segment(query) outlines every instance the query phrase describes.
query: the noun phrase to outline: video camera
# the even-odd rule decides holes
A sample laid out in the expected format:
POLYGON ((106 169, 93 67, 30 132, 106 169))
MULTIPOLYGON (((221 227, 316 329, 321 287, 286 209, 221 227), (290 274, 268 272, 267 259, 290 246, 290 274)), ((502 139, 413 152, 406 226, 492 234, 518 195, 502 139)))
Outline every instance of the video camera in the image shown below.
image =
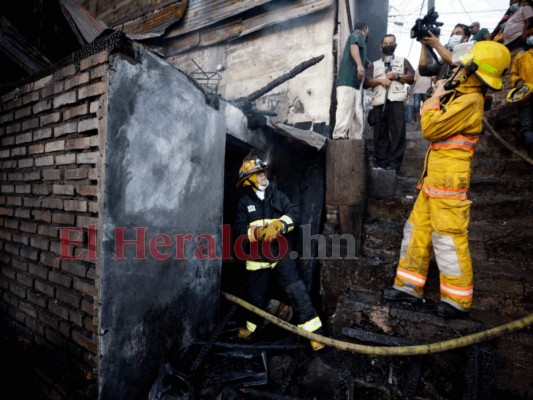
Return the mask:
POLYGON ((417 41, 420 41, 424 38, 429 37, 429 32, 433 33, 436 37, 440 35, 440 27, 444 24, 441 22, 436 22, 439 16, 438 12, 436 12, 434 7, 429 10, 428 14, 423 17, 416 20, 415 25, 412 27, 410 35, 411 38, 416 38, 417 41))

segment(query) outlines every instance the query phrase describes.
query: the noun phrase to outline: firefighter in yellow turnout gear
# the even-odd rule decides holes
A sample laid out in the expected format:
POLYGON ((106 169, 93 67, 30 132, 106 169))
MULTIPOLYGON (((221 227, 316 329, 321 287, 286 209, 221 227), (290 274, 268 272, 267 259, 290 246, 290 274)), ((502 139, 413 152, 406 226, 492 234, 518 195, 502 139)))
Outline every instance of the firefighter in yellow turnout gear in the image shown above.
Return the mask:
POLYGON ((405 225, 394 287, 384 291, 385 299, 395 301, 417 301, 422 298, 430 261, 433 251, 439 268, 441 300, 437 307, 437 313, 443 317, 456 317, 466 314, 472 306, 473 294, 473 273, 468 241, 468 230, 471 201, 467 199, 474 148, 482 129, 485 87, 501 91, 503 74, 510 64, 510 53, 506 47, 496 42, 483 41, 463 45, 454 51, 453 57, 458 66, 454 77, 447 81, 439 81, 433 95, 422 106, 421 126, 423 137, 430 142, 426 157, 423 176, 417 187, 420 191, 412 211, 405 225))

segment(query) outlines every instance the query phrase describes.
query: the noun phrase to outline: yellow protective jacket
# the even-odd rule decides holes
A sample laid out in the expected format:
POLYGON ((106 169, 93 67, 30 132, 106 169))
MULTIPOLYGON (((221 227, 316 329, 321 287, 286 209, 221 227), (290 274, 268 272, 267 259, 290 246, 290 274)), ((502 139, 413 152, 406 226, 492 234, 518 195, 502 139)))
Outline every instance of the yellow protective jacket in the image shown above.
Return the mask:
POLYGON ((467 197, 467 191, 470 185, 471 163, 474 153, 474 146, 477 142, 482 129, 482 121, 484 105, 484 98, 481 87, 469 87, 467 93, 456 92, 446 104, 441 105, 438 99, 432 98, 426 101, 422 109, 421 126, 424 138, 431 143, 426 158, 423 175, 417 189, 422 189, 427 197, 456 199, 464 201, 467 197))
POLYGON ((514 60, 512 64, 510 75, 511 85, 514 87, 518 79, 521 78, 527 83, 533 84, 533 48, 521 51, 516 55, 514 60))

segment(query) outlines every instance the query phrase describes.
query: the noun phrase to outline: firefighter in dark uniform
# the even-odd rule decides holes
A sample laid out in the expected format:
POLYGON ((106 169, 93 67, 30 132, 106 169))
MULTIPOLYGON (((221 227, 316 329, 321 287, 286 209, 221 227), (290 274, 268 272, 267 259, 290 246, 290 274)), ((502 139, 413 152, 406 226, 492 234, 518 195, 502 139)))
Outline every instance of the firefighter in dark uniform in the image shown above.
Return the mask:
MULTIPOLYGON (((251 245, 246 262, 246 294, 248 302, 264 310, 269 298, 270 281, 273 277, 287 297, 298 320, 298 327, 311 332, 321 331, 322 323, 313 306, 306 288, 299 275, 295 261, 289 257, 289 242, 282 236, 293 230, 298 221, 298 207, 283 193, 275 188, 274 184, 268 181, 266 174, 267 164, 254 155, 248 155, 244 160, 239 172, 238 188, 242 188, 244 192, 238 201, 234 228, 236 237, 245 236, 244 243, 251 245)), ((245 326, 239 330, 239 338, 249 338, 262 320, 259 316, 250 313, 245 326)), ((311 340, 313 350, 321 350, 325 345, 311 340)))

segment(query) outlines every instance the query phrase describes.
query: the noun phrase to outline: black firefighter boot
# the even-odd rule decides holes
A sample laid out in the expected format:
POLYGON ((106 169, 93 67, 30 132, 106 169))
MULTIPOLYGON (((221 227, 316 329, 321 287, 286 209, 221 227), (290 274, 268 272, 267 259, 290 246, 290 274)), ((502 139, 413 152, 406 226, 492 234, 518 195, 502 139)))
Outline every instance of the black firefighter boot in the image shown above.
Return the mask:
MULTIPOLYGON (((316 311, 313 306, 306 288, 303 282, 299 280, 288 285, 285 290, 290 301, 297 318, 301 323, 305 323, 314 320, 315 318, 319 321, 316 311)), ((310 339, 311 348, 315 351, 321 350, 325 345, 310 339)), ((308 331, 318 334, 322 332, 321 326, 320 328, 308 331)))

